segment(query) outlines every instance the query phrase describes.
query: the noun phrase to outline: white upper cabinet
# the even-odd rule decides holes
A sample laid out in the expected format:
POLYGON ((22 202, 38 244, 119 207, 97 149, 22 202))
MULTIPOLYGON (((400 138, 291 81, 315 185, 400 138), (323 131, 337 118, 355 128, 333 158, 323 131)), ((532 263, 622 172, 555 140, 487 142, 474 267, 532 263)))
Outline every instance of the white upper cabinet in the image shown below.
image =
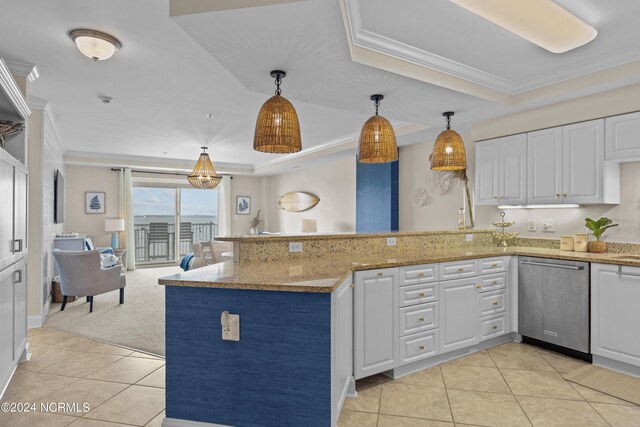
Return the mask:
POLYGON ((592 121, 563 126, 563 166, 562 193, 563 203, 587 204, 608 203, 619 203, 619 165, 615 163, 605 163, 605 125, 604 118, 592 121))
POLYGON ((526 200, 526 134, 520 134, 481 142, 476 145, 476 205, 487 205, 510 204, 514 205, 525 204, 526 200))
POLYGON ((558 127, 527 133, 527 169, 528 173, 527 204, 550 204, 561 203, 562 175, 562 128, 558 127))
POLYGON ((475 167, 475 193, 476 205, 497 205, 499 193, 499 171, 500 149, 500 143, 499 139, 494 139, 477 143, 475 147, 475 156, 476 160, 475 167))
POLYGON ((640 112, 625 114, 606 118, 606 146, 605 159, 623 162, 626 161, 640 161, 640 112))

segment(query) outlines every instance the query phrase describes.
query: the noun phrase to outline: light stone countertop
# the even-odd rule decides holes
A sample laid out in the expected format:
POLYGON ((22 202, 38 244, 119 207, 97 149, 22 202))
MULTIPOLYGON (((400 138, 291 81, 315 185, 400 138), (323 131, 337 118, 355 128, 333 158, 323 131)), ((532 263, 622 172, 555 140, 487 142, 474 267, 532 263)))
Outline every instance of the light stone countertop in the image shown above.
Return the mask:
POLYGON ((353 232, 333 233, 309 233, 287 234, 268 234, 246 235, 224 236, 216 236, 215 240, 219 241, 238 242, 243 242, 284 241, 320 240, 331 239, 356 239, 365 238, 388 237, 419 236, 451 234, 469 234, 492 233, 495 229, 466 229, 464 230, 434 230, 412 231, 387 232, 383 233, 357 233, 353 232))
POLYGON ((562 251, 555 249, 524 247, 501 248, 497 247, 471 247, 415 252, 395 252, 384 255, 366 255, 313 258, 264 262, 252 262, 236 263, 228 261, 186 272, 164 277, 159 279, 159 285, 277 291, 327 293, 334 291, 353 271, 445 262, 468 259, 510 255, 529 256, 602 263, 640 267, 640 254, 636 255, 639 259, 619 259, 626 254, 618 253, 608 253, 602 254, 562 251))

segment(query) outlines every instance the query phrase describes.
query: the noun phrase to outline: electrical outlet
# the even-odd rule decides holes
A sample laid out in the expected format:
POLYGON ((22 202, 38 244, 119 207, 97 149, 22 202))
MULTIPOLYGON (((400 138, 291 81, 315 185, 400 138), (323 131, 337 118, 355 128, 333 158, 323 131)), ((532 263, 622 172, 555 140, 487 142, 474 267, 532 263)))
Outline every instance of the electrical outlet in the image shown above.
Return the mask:
POLYGON ((397 238, 395 237, 389 237, 385 240, 387 241, 387 246, 397 246, 397 238))
POLYGON ((302 252, 302 242, 289 242, 289 252, 291 253, 298 252, 302 252))
POLYGON ((473 234, 466 234, 465 236, 466 242, 472 242, 473 240, 473 234))
POLYGON ((535 232, 537 229, 537 224, 535 219, 529 219, 528 222, 528 231, 531 232, 535 232))
POLYGON ((240 341, 240 321, 239 314, 231 314, 227 311, 223 311, 221 315, 222 337, 223 340, 240 341))
POLYGON ((551 220, 542 220, 542 231, 545 232, 555 232, 555 221, 551 220))

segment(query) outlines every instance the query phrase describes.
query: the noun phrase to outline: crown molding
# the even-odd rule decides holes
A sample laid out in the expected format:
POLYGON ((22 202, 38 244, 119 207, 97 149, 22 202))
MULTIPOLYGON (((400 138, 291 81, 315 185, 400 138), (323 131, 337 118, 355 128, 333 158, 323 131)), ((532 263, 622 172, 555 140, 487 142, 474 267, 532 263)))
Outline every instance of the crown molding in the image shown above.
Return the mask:
POLYGON ((38 79, 40 75, 36 65, 14 61, 9 61, 5 61, 11 73, 27 78, 28 82, 33 82, 38 79))
POLYGON ((1 57, 0 59, 0 89, 2 89, 15 109, 17 114, 23 119, 27 119, 31 112, 31 111, 24 97, 5 62, 1 57))
MULTIPOLYGON (((123 155, 119 154, 97 153, 74 151, 67 151, 64 156, 66 165, 72 165, 98 167, 124 167, 152 171, 185 172, 191 172, 195 164, 196 158, 192 160, 180 159, 171 159, 154 157, 123 155)), ((217 172, 223 174, 251 175, 255 170, 252 165, 231 163, 215 162, 214 164, 217 172)))
POLYGON ((611 70, 629 63, 640 60, 640 45, 611 52, 596 59, 588 59, 529 78, 515 81, 463 64, 396 40, 384 36, 363 28, 360 16, 361 0, 341 0, 343 16, 352 59, 358 62, 364 62, 368 65, 390 71, 388 62, 390 58, 440 73, 493 90, 495 94, 479 94, 476 89, 445 81, 445 84, 432 76, 423 80, 451 89, 492 100, 491 96, 498 98, 507 96, 507 103, 515 104, 517 95, 607 70, 611 70), (381 55, 387 59, 372 58, 362 61, 362 54, 357 53, 359 48, 381 55))

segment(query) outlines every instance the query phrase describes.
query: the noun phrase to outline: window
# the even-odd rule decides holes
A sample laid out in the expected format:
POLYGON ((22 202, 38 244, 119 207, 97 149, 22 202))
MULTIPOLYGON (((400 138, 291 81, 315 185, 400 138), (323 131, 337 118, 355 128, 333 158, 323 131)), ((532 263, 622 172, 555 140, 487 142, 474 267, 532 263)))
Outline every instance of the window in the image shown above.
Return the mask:
POLYGON ((218 227, 218 190, 203 190, 188 188, 179 188, 133 186, 133 204, 135 243, 135 253, 136 263, 144 264, 151 263, 173 263, 186 254, 192 251, 193 242, 212 240, 217 233, 218 227))

